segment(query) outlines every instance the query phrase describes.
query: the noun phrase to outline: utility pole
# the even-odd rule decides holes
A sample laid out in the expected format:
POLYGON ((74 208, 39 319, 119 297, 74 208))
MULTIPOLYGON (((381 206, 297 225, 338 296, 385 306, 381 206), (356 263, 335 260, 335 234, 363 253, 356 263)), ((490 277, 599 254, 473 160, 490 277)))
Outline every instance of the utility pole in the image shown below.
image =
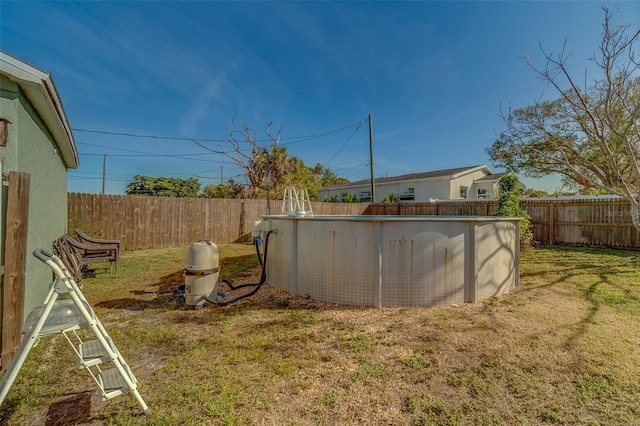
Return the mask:
POLYGON ((103 165, 102 184, 102 195, 105 195, 106 174, 106 162, 107 156, 108 155, 104 154, 103 161, 103 165))
POLYGON ((368 115, 369 129, 369 136, 370 158, 370 165, 371 187, 371 202, 374 203, 376 202, 375 193, 374 169, 373 150, 373 143, 372 122, 372 118, 371 114, 368 115))
POLYGON ((222 185, 224 183, 223 176, 223 165, 221 165, 220 168, 220 184, 222 185))

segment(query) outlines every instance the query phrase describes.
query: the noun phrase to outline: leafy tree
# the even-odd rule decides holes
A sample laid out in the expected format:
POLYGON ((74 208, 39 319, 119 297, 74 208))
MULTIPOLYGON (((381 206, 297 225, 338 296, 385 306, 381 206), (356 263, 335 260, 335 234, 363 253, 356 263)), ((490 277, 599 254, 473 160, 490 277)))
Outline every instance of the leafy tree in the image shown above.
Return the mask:
MULTIPOLYGON (((263 146, 245 121, 241 126, 234 126, 228 129, 229 135, 225 146, 220 145, 216 148, 210 148, 197 141, 198 145, 210 151, 224 155, 245 171, 249 184, 242 192, 242 198, 264 198, 281 199, 287 186, 293 186, 307 189, 311 200, 317 200, 318 189, 323 186, 349 183, 346 179, 337 177, 331 170, 319 164, 312 168, 305 165, 301 159, 288 155, 286 148, 279 146, 282 129, 282 125, 275 134, 271 130, 272 123, 268 123, 265 129, 269 145, 263 146)), ((229 188, 222 187, 215 189, 208 189, 209 193, 217 195, 219 190, 228 195, 229 188)))
POLYGON ((575 194, 584 195, 591 195, 589 196, 598 195, 602 195, 609 194, 610 192, 601 188, 588 185, 582 185, 575 181, 563 180, 562 189, 563 195, 577 195, 575 194))
POLYGON ((319 181, 318 177, 313 174, 312 169, 305 165, 303 161, 296 157, 289 157, 285 164, 285 168, 280 178, 276 183, 277 193, 280 197, 284 192, 285 187, 290 186, 307 189, 310 198, 317 200, 319 181))
POLYGON ((487 151, 493 163, 513 171, 521 171, 532 177, 539 177, 551 173, 557 173, 586 190, 593 188, 622 196, 632 204, 631 215, 634 226, 640 230, 640 121, 640 60, 634 52, 640 38, 640 30, 629 31, 630 25, 614 27, 610 25, 611 13, 604 7, 603 35, 598 54, 592 58, 600 74, 588 87, 585 73, 584 86, 569 71, 567 62, 569 55, 563 50, 556 56, 542 50, 546 63, 545 68, 537 69, 527 61, 539 78, 551 84, 557 91, 559 98, 551 101, 537 101, 532 105, 512 111, 503 116, 507 128, 487 151))
POLYGON ((307 189, 309 196, 312 201, 317 201, 319 189, 324 186, 341 185, 339 184, 349 183, 348 179, 338 177, 329 169, 318 163, 313 167, 306 166, 303 161, 296 157, 288 157, 283 175, 281 181, 277 182, 275 186, 279 189, 278 195, 282 194, 285 186, 291 186, 307 189))
POLYGON ((200 182, 195 178, 184 179, 165 177, 152 177, 136 175, 133 182, 127 185, 126 195, 143 195, 154 196, 177 197, 197 197, 200 189, 200 182))
POLYGON ((235 199, 242 198, 245 189, 243 185, 236 183, 233 179, 229 179, 226 183, 224 183, 217 185, 206 185, 203 189, 202 197, 209 198, 230 198, 235 199))
POLYGON ((384 203, 399 203, 400 201, 399 197, 398 195, 394 193, 391 193, 382 198, 381 202, 384 203))
MULTIPOLYGON (((295 157, 291 157, 291 166, 286 178, 286 184, 307 189, 309 196, 312 201, 318 201, 318 194, 321 187, 342 185, 350 182, 348 179, 339 177, 330 169, 318 163, 313 167, 306 166, 295 157)), ((325 198, 324 202, 338 202, 337 196, 325 198)))
POLYGON ((320 183, 322 187, 331 186, 336 186, 350 183, 349 179, 339 177, 330 169, 325 167, 318 163, 313 169, 313 173, 320 178, 320 183))
POLYGON ((494 216, 513 217, 519 217, 523 219, 520 222, 520 241, 521 245, 529 245, 533 238, 529 214, 525 210, 520 207, 520 199, 523 193, 522 186, 517 176, 509 174, 501 177, 499 181, 499 196, 497 209, 493 214, 494 216))
POLYGON ((220 145, 216 148, 211 148, 196 140, 196 144, 209 151, 224 155, 244 170, 249 181, 249 185, 244 194, 244 198, 258 198, 262 191, 268 191, 271 187, 272 176, 277 176, 283 166, 280 162, 286 160, 286 150, 278 146, 282 129, 282 125, 274 135, 271 130, 271 122, 266 125, 265 132, 270 143, 269 147, 265 147, 260 144, 256 136, 245 121, 239 126, 232 122, 232 127, 227 129, 229 133, 226 146, 220 145))

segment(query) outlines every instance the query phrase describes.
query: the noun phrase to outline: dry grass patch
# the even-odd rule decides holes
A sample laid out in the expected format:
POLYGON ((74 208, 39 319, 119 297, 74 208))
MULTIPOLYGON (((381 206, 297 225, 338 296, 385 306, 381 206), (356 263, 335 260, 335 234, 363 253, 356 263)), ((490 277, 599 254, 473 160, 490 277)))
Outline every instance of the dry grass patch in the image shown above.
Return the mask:
MULTIPOLYGON (((400 425, 529 424, 640 424, 640 409, 636 399, 640 391, 640 262, 635 252, 558 247, 523 251, 521 258, 521 287, 507 296, 457 307, 378 309, 330 305, 291 295, 265 285, 255 296, 230 306, 193 311, 181 309, 171 293, 180 283, 186 248, 124 252, 120 278, 112 278, 106 269, 97 269, 95 278, 85 280, 85 293, 141 381, 140 392, 154 412, 150 418, 141 415, 132 397, 124 396, 105 403, 100 401, 87 375, 72 369, 73 359, 61 338, 45 340, 31 353, 0 413, 0 418, 12 425, 45 424, 61 405, 77 416, 71 423, 103 425, 223 425, 256 425, 389 424, 400 425)), ((252 246, 221 244, 222 276, 240 282, 257 282, 259 273, 252 246)))

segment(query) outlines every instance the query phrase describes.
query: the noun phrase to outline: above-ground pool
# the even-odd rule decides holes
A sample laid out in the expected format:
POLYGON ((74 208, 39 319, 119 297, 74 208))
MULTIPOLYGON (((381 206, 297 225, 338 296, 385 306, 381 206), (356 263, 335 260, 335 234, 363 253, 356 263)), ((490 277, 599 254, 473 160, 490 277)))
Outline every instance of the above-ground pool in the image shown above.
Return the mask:
POLYGON ((313 299, 338 304, 383 307, 434 306, 438 305, 471 303, 502 294, 517 286, 519 282, 519 218, 461 216, 299 216, 272 215, 264 217, 257 229, 273 231, 269 237, 266 265, 267 283, 295 295, 307 296, 313 299))

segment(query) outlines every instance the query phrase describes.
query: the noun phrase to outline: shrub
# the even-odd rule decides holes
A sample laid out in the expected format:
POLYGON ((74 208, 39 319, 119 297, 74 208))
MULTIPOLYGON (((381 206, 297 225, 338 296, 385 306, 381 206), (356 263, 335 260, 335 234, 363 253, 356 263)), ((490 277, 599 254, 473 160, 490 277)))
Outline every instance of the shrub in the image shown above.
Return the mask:
POLYGON ((526 211, 520 207, 519 201, 523 193, 522 186, 517 176, 509 174, 502 177, 499 181, 499 191, 498 208, 493 214, 494 216, 511 217, 519 217, 523 219, 520 222, 520 242, 521 246, 527 246, 532 242, 533 236, 530 220, 530 217, 526 211))
POLYGON ((342 202, 345 203, 356 203, 360 202, 360 201, 357 196, 358 195, 347 193, 343 193, 342 196, 342 202))
POLYGON ((398 203, 400 200, 398 195, 394 193, 391 193, 382 198, 381 202, 384 203, 398 203))

